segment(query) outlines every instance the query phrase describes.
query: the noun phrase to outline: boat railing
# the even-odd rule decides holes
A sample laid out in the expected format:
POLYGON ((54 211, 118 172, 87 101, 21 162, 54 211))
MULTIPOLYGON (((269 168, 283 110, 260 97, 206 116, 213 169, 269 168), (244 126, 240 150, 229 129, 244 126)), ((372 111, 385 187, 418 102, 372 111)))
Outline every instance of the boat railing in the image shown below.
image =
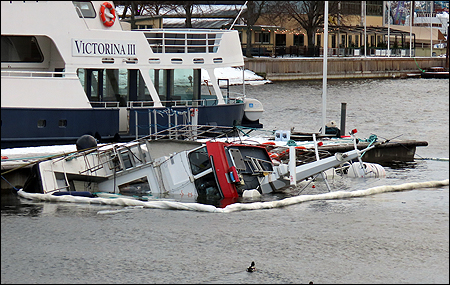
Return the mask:
POLYGON ((47 77, 51 78, 56 77, 61 77, 74 78, 78 79, 78 77, 76 73, 72 72, 58 72, 42 71, 38 71, 8 70, 2 70, 1 72, 1 76, 4 77, 47 77))
POLYGON ((217 30, 207 30, 203 29, 199 30, 192 29, 186 30, 172 30, 168 29, 162 30, 155 29, 151 30, 142 30, 148 42, 154 53, 217 53, 218 48, 220 45, 222 34, 227 31, 217 30))
MULTIPOLYGON (((218 101, 217 99, 201 99, 197 100, 166 100, 161 102, 163 106, 178 107, 189 107, 210 106, 217 105, 218 101)), ((131 109, 136 108, 145 108, 154 106, 154 101, 127 101, 127 107, 131 109)), ((223 98, 227 104, 235 103, 239 102, 240 98, 236 97, 237 98, 223 98)))
POLYGON ((118 108, 120 103, 121 102, 112 101, 108 102, 110 101, 99 102, 95 101, 90 101, 91 106, 94 108, 118 108))
POLYGON ((181 124, 152 134, 141 138, 138 140, 144 139, 153 140, 170 139, 192 141, 196 141, 200 139, 211 139, 223 137, 232 136, 237 133, 237 129, 234 127, 221 126, 201 125, 181 125, 181 124))

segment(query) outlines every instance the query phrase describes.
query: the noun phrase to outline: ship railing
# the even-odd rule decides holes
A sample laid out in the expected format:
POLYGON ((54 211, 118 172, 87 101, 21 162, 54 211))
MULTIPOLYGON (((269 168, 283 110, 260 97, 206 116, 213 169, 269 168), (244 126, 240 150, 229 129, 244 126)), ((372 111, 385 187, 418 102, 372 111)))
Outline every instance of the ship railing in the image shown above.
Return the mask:
POLYGON ((115 101, 103 101, 105 102, 90 101, 91 106, 94 108, 118 108, 120 103, 115 101))
POLYGON ((76 73, 72 72, 62 72, 38 71, 8 70, 2 70, 1 72, 1 76, 4 77, 50 77, 48 78, 59 77, 74 78, 78 79, 78 77, 76 73))
POLYGON ((148 42, 154 53, 201 53, 205 54, 209 53, 214 54, 218 51, 223 33, 228 32, 221 30, 190 29, 184 30, 169 30, 167 29, 163 30, 153 29, 151 30, 142 30, 148 42))
POLYGON ((172 139, 190 141, 195 141, 203 139, 213 140, 212 139, 230 136, 233 136, 237 134, 237 129, 234 127, 222 126, 200 125, 176 125, 176 126, 160 131, 144 137, 139 139, 157 140, 166 139, 172 139))
MULTIPOLYGON (((218 101, 217 99, 201 99, 197 100, 165 100, 161 102, 163 106, 172 107, 189 107, 210 106, 217 105, 218 101)), ((143 108, 155 106, 153 101, 127 101, 127 107, 131 109, 136 108, 143 108)), ((228 104, 239 102, 240 98, 224 98, 225 102, 228 104)))
MULTIPOLYGON (((191 107, 208 106, 212 106, 217 105, 218 101, 217 99, 202 99, 198 100, 176 100, 160 101, 164 107, 191 107)), ((120 107, 120 102, 114 101, 90 101, 91 106, 94 108, 116 108, 120 107)), ((154 101, 130 101, 126 103, 128 109, 134 109, 154 107, 154 101)), ((224 98, 225 103, 230 104, 237 103, 241 103, 243 95, 241 97, 229 98, 224 98)), ((235 93, 239 95, 241 94, 235 93)))
MULTIPOLYGON (((189 104, 179 104, 175 101, 162 101, 163 104, 166 103, 164 107, 156 107, 152 108, 152 101, 136 101, 128 102, 128 109, 134 113, 135 133, 136 140, 138 139, 140 130, 143 129, 146 134, 158 133, 158 129, 163 128, 169 130, 170 138, 178 139, 178 132, 172 132, 172 126, 176 127, 180 125, 191 125, 194 121, 194 113, 191 112, 200 106, 206 106, 206 103, 201 100, 197 100, 185 101, 189 104), (162 124, 167 123, 167 127, 161 124, 159 119, 161 115, 162 124), (185 107, 180 109, 175 107, 185 107)), ((242 99, 236 98, 232 98, 236 102, 243 102, 242 99)), ((218 105, 215 101, 213 105, 218 105)))

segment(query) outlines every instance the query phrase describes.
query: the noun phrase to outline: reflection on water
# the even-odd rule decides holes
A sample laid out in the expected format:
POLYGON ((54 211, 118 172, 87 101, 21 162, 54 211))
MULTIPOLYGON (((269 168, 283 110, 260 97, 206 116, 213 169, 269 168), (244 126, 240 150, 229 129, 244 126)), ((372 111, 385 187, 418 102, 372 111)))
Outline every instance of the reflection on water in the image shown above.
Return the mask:
POLYGON ((385 167, 388 167, 392 169, 413 169, 417 167, 419 165, 418 162, 413 162, 397 161, 393 161, 391 162, 387 162, 379 163, 385 167))
POLYGON ((29 201, 19 199, 19 198, 15 190, 8 191, 6 190, 2 190, 1 195, 1 211, 2 215, 8 215, 29 216, 33 217, 38 216, 42 213, 42 205, 36 204, 29 201))

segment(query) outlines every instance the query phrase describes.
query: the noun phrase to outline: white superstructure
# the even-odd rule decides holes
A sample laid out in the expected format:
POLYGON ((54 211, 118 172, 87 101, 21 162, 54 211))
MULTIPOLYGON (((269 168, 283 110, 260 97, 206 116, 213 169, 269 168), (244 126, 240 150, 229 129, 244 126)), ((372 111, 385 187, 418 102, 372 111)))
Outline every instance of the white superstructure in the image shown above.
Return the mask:
POLYGON ((2 121, 9 121, 5 118, 17 115, 22 118, 21 125, 28 134, 12 135, 17 125, 2 124, 2 145, 8 141, 49 140, 54 136, 74 139, 86 133, 97 133, 104 138, 116 135, 136 137, 150 134, 155 126, 170 126, 176 121, 187 123, 189 108, 198 108, 199 124, 231 126, 242 123, 245 93, 235 97, 223 93, 213 69, 227 67, 239 67, 243 68, 244 64, 238 32, 229 30, 181 29, 123 30, 116 14, 112 1, 1 1, 2 48, 2 91, 1 95, 2 121), (98 121, 113 121, 114 127, 104 128, 104 124, 91 124, 78 118, 89 116, 98 121), (36 112, 49 109, 64 111, 68 118, 55 114, 39 119, 46 114, 36 112), (155 113, 162 110, 168 113, 176 112, 176 117, 162 119, 155 113), (58 129, 46 132, 42 130, 53 125, 66 129, 58 135, 58 129), (201 79, 201 71, 207 72, 210 79, 206 84, 201 79), (81 115, 74 111, 90 109, 81 115), (152 121, 156 116, 161 120, 152 121), (48 123, 53 119, 57 123, 48 123), (77 129, 68 129, 75 125, 77 129), (8 113, 3 116, 3 109, 8 113), (108 109, 101 112, 97 109, 108 109))

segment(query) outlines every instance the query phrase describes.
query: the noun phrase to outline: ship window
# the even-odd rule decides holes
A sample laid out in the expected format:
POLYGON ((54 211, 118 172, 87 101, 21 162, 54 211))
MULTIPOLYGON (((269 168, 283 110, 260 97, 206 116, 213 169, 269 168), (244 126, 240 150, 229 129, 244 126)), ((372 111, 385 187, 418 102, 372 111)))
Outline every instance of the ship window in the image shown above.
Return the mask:
POLYGON ((122 170, 119 159, 116 155, 117 154, 112 154, 110 155, 109 166, 110 170, 113 170, 118 171, 122 170))
POLYGON ((149 58, 149 63, 152 64, 160 64, 160 59, 158 58, 149 58))
POLYGON ((212 167, 211 166, 206 147, 203 147, 194 151, 193 151, 188 155, 191 168, 193 175, 195 175, 204 171, 212 167))
POLYGON ((173 64, 182 64, 183 62, 184 61, 180 58, 172 58, 171 61, 173 64))
POLYGON ((151 190, 148 181, 147 177, 143 177, 124 184, 118 186, 120 193, 120 194, 129 195, 139 195, 137 196, 151 194, 151 190))
POLYGON ((90 1, 72 1, 74 5, 78 15, 81 19, 82 17, 86 18, 95 18, 96 16, 96 14, 92 4, 90 1), (81 15, 80 13, 81 10, 81 15))
POLYGON ((162 101, 169 101, 176 100, 183 104, 189 104, 193 100, 198 100, 203 99, 201 82, 201 68, 196 69, 152 69, 149 74, 152 81, 159 96, 162 101))
POLYGON ((123 162, 124 165, 126 169, 130 168, 134 165, 132 165, 132 160, 128 152, 129 151, 124 151, 126 152, 122 152, 121 155, 123 162))
POLYGON ((38 120, 37 126, 38 128, 42 128, 46 127, 46 120, 42 119, 40 120, 38 120))
POLYGON ((63 119, 60 119, 58 124, 60 128, 64 128, 67 127, 67 120, 63 119))
MULTIPOLYGON (((188 47, 188 53, 206 53, 206 47, 188 47)), ((213 52, 211 46, 210 48, 210 52, 213 52)))
POLYGON ((197 190, 198 195, 200 199, 204 199, 208 200, 213 199, 221 199, 222 197, 220 190, 216 182, 216 181, 215 177, 213 173, 209 173, 209 174, 195 180, 195 186, 197 190))
POLYGON ((204 63, 204 59, 202 58, 194 58, 193 61, 194 64, 203 64, 204 63))
POLYGON ((77 73, 81 83, 84 87, 86 94, 91 102, 119 102, 119 107, 126 107, 128 101, 151 101, 151 97, 149 91, 139 70, 135 69, 103 69, 99 70, 89 69, 78 69, 77 73))
POLYGON ((5 36, 1 35, 1 62, 43 62, 44 59, 41 51, 39 48, 38 43, 36 38, 32 36, 5 36))

